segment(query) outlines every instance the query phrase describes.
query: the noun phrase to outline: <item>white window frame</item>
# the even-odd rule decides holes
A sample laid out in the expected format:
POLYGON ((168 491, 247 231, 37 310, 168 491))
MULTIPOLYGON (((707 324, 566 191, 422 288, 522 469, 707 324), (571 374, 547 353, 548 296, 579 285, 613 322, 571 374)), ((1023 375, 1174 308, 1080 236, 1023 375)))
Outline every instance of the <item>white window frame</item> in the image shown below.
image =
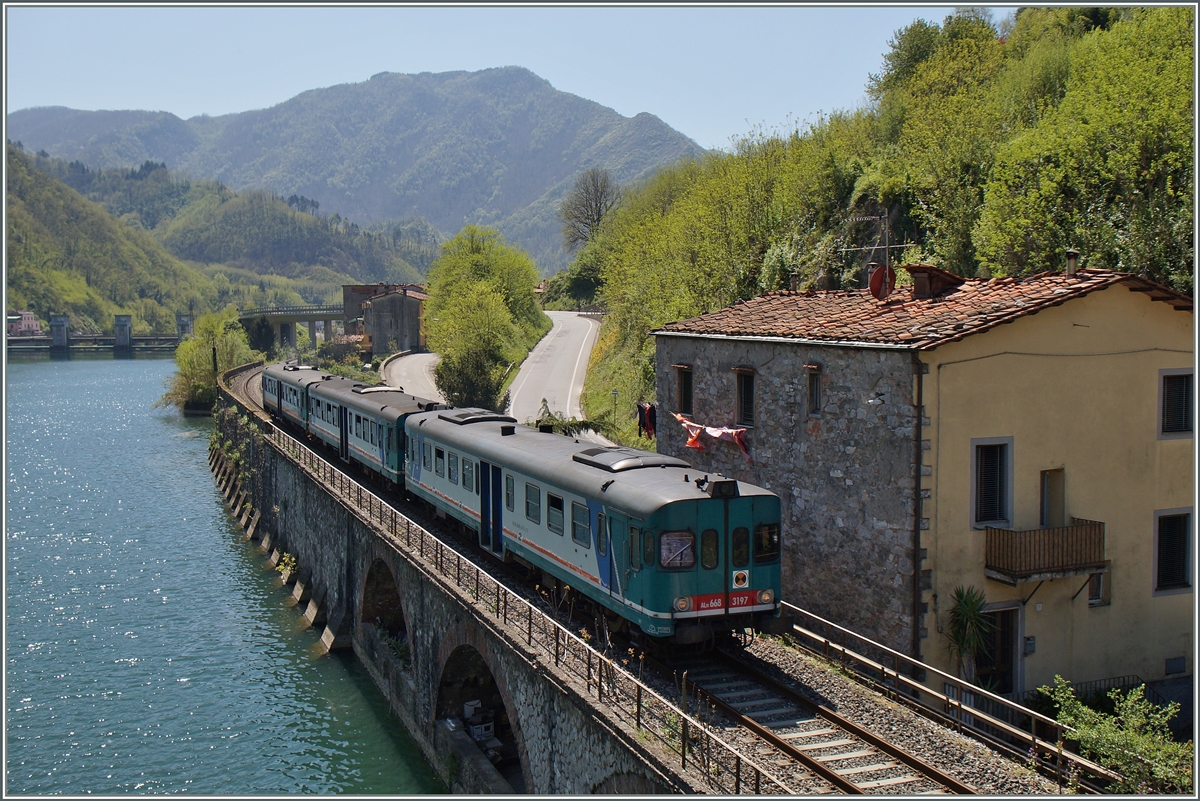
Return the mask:
POLYGON ((972 529, 982 530, 989 526, 1000 528, 1013 528, 1013 517, 1014 457, 1015 453, 1013 436, 1003 437, 971 438, 969 451, 970 469, 969 521, 972 529), (990 445, 1006 445, 1005 484, 1005 518, 990 520, 976 520, 978 481, 978 447, 990 445))
POLYGON ((1184 594, 1191 594, 1194 590, 1195 576, 1192 567, 1195 543, 1194 536, 1195 520, 1192 506, 1179 508, 1156 510, 1153 517, 1153 557, 1151 565, 1151 586, 1154 597, 1184 594), (1158 589, 1159 547, 1159 524, 1160 518, 1188 514, 1188 527, 1184 563, 1186 567, 1188 586, 1163 589, 1158 589))
MULTIPOLYGON (((1158 394, 1156 415, 1157 419, 1156 431, 1158 440, 1192 439, 1195 431, 1175 432, 1163 432, 1163 412, 1165 376, 1188 375, 1193 374, 1193 368, 1168 368, 1158 370, 1158 394)), ((1193 376, 1193 392, 1195 387, 1195 381, 1193 376)))

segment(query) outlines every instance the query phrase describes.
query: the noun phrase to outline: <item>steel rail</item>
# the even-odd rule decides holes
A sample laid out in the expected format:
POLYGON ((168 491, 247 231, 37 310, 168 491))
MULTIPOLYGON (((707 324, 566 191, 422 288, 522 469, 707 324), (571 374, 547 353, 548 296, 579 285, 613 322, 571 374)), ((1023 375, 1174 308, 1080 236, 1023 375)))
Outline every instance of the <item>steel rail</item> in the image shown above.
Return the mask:
POLYGON ((757 681, 783 697, 825 719, 883 752, 907 765, 922 775, 958 794, 975 795, 978 791, 956 778, 837 713, 826 705, 814 702, 787 685, 753 667, 718 651, 717 656, 729 666, 748 674, 757 681))

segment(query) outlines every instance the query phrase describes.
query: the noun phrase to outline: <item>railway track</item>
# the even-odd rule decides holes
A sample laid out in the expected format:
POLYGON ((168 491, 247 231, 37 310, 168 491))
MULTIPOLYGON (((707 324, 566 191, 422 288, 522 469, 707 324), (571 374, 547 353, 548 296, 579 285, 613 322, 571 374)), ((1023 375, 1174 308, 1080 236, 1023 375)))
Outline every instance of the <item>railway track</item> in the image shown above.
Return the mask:
POLYGON ((741 730, 744 738, 756 740, 752 752, 780 770, 776 778, 792 786, 807 787, 808 791, 853 794, 976 794, 975 789, 842 716, 824 704, 815 703, 802 694, 719 650, 700 656, 672 660, 671 667, 651 662, 663 676, 670 676, 689 711, 702 716, 707 708, 726 719, 724 737, 730 737, 729 727, 741 730), (812 777, 806 781, 798 773, 807 772, 812 777))

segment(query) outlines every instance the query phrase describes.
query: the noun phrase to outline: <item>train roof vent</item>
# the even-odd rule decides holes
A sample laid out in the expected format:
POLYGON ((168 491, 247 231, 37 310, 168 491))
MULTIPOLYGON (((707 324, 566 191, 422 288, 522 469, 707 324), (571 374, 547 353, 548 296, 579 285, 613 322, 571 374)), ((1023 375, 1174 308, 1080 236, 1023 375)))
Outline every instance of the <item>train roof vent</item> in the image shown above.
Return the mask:
POLYGON ((440 419, 460 425, 484 422, 516 423, 515 418, 503 414, 480 408, 461 408, 438 415, 440 419))
POLYGON ((635 468, 668 466, 689 467, 688 463, 673 457, 625 447, 600 447, 592 448, 573 454, 574 461, 611 472, 618 472, 635 468))
POLYGON ((384 385, 366 387, 357 384, 353 389, 354 392, 360 394, 364 394, 380 392, 391 392, 402 391, 398 388, 384 385))

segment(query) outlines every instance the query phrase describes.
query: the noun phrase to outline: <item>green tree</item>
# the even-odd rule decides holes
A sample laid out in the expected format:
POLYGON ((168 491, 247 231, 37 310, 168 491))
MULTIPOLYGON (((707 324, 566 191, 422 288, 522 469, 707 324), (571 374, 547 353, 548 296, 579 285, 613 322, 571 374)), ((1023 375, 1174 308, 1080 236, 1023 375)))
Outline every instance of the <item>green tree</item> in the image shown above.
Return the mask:
POLYGON ((166 381, 167 392, 156 402, 156 406, 174 405, 181 407, 212 408, 216 401, 217 391, 216 379, 220 372, 263 358, 263 354, 250 349, 245 332, 239 323, 237 308, 230 306, 220 312, 203 315, 194 322, 194 336, 187 338, 177 347, 175 355, 178 371, 166 381), (214 353, 216 366, 214 371, 214 353))
POLYGON ((1108 696, 1115 708, 1111 715, 1090 708, 1082 703, 1062 676, 1056 675, 1053 688, 1042 686, 1038 692, 1053 699, 1057 706, 1057 720, 1075 730, 1066 735, 1068 739, 1078 741, 1081 754, 1120 774, 1124 778, 1107 789, 1111 792, 1121 794, 1172 793, 1193 793, 1193 743, 1174 742, 1168 723, 1179 711, 1179 703, 1173 702, 1163 709, 1144 699, 1144 685, 1124 693, 1118 689, 1111 690, 1108 696))
MULTIPOLYGON (((448 322, 443 313, 456 299, 476 290, 478 284, 483 283, 500 295, 518 331, 515 343, 527 349, 549 328, 550 322, 538 306, 535 291, 539 279, 535 263, 526 253, 508 244, 495 229, 469 225, 442 246, 440 254, 430 270, 427 286, 429 297, 426 307, 426 319, 431 321, 430 332, 433 339, 437 340, 438 321, 448 322)), ((431 343, 432 349, 443 352, 437 345, 431 343)))
POLYGON ((1114 24, 1109 32, 1094 31, 1073 44, 1066 95, 1038 124, 1001 148, 974 238, 984 263, 994 273, 1018 275, 1058 267, 1068 247, 1082 251, 1084 266, 1136 272, 1190 294, 1193 279, 1194 109, 1193 8, 1161 8, 1137 12, 1131 19, 1114 24))

